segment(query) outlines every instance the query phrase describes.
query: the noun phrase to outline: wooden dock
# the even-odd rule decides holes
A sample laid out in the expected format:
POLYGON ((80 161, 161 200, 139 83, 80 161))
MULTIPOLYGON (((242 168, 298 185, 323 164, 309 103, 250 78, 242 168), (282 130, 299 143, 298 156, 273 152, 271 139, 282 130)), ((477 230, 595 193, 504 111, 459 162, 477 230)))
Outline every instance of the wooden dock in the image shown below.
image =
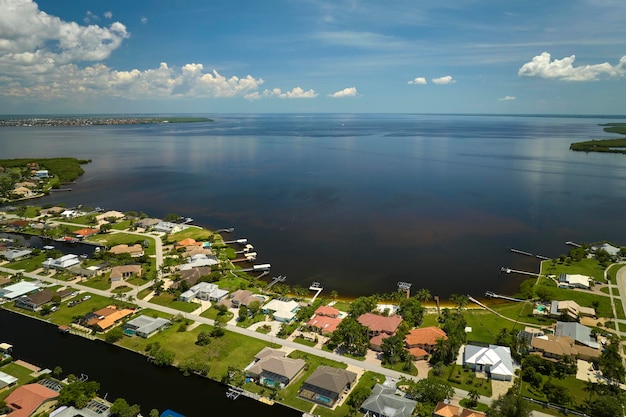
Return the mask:
POLYGON ((515 273, 520 274, 533 276, 538 277, 542 275, 540 274, 534 273, 525 271, 517 270, 505 267, 501 267, 501 272, 511 273, 515 273))

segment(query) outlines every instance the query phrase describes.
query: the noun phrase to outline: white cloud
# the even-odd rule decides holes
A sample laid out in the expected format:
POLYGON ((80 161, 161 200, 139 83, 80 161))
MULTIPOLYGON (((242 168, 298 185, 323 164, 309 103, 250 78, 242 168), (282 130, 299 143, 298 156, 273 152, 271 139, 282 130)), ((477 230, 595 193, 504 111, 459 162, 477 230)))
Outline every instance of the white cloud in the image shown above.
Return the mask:
POLYGON ((146 24, 148 22, 148 18, 144 16, 142 16, 140 20, 142 24, 146 24))
POLYGON ((344 88, 344 89, 328 95, 330 96, 328 97, 336 98, 353 97, 357 95, 357 89, 354 87, 347 87, 349 88, 344 88))
POLYGON ((437 78, 433 78, 432 81, 435 84, 442 85, 454 83, 456 82, 453 78, 452 76, 448 75, 446 76, 439 77, 437 78))
POLYGON ((589 65, 574 67, 575 55, 568 56, 562 59, 555 59, 551 61, 551 55, 547 52, 543 52, 542 54, 534 57, 531 61, 524 64, 520 68, 518 72, 518 76, 536 77, 569 81, 590 81, 597 80, 602 75, 610 77, 623 77, 626 73, 626 56, 622 57, 617 65, 613 66, 607 62, 599 64, 589 65))
POLYGON ((112 13, 111 11, 105 11, 103 14, 104 18, 108 19, 112 19, 113 14, 112 13))
POLYGON ((498 101, 511 101, 516 100, 516 97, 514 96, 504 96, 506 97, 498 98, 498 101))
POLYGON ((100 20, 99 16, 95 15, 95 14, 88 10, 86 13, 86 15, 83 19, 84 23, 88 24, 93 20, 98 21, 100 20))
POLYGON ((306 91, 299 87, 295 87, 290 91, 282 92, 281 88, 274 88, 270 90, 266 89, 262 93, 258 92, 252 92, 244 95, 244 98, 251 100, 255 100, 263 98, 279 98, 284 99, 307 98, 314 98, 318 95, 312 88, 306 91))
POLYGON ((409 81, 408 84, 417 85, 422 85, 427 84, 427 80, 423 77, 417 77, 414 79, 409 81))

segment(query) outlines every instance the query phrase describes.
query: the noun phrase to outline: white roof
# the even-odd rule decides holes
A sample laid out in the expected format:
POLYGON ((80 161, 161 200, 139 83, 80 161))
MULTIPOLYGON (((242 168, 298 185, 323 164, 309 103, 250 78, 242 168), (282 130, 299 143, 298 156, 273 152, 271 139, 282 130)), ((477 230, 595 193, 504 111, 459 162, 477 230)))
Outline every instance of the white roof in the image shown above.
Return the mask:
POLYGON ((214 256, 209 256, 205 254, 197 254, 190 257, 189 262, 180 266, 180 270, 187 270, 198 267, 207 266, 212 266, 218 264, 218 259, 214 256))
POLYGON ((15 284, 0 289, 0 294, 2 294, 2 297, 9 299, 13 299, 37 290, 41 287, 33 282, 22 281, 15 284))
POLYGON ((15 377, 0 371, 0 382, 2 382, 7 385, 10 385, 18 381, 18 378, 15 377))
POLYGON ((514 372, 513 363, 510 352, 510 348, 496 345, 491 345, 488 347, 484 347, 472 345, 467 345, 464 354, 464 363, 483 365, 488 365, 492 374, 511 376, 514 372))
POLYGON ((273 299, 264 306, 264 309, 279 312, 292 312, 299 307, 298 303, 292 300, 288 301, 284 301, 276 299, 273 299))
POLYGON ((579 274, 566 274, 566 279, 569 284, 577 284, 585 286, 589 286, 589 283, 592 278, 579 274))

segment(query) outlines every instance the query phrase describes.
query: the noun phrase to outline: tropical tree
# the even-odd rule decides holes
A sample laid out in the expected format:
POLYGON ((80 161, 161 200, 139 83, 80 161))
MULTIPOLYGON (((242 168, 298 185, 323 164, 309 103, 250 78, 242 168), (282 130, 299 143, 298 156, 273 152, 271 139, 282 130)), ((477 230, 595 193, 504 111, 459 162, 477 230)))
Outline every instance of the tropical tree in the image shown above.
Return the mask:
POLYGON ((415 293, 414 297, 416 298, 423 304, 427 303, 429 301, 433 298, 431 293, 428 289, 422 288, 415 293))
POLYGON ((469 298, 467 295, 461 294, 453 294, 450 296, 450 300, 454 303, 456 307, 459 311, 465 308, 469 303, 469 298))
POLYGON ((407 324, 411 327, 415 327, 421 325, 424 315, 424 308, 421 303, 417 297, 412 297, 407 299, 403 299, 399 304, 399 313, 407 324))
POLYGON ((599 361, 599 366, 603 376, 608 379, 611 383, 616 384, 624 381, 625 370, 620 353, 620 340, 616 335, 612 335, 610 341, 601 354, 599 361))
POLYGON ((331 337, 331 343, 335 345, 339 349, 344 351, 349 354, 356 356, 364 356, 369 346, 369 340, 368 329, 360 324, 354 317, 347 317, 341 321, 341 322, 331 337))
POLYGON ((621 401, 616 401, 614 397, 608 396, 600 396, 588 405, 586 412, 590 415, 596 417, 608 417, 623 416, 623 411, 621 401))
POLYGON ((357 318, 364 314, 372 311, 376 308, 377 304, 377 298, 374 296, 370 296, 368 297, 360 297, 356 299, 351 302, 349 312, 352 317, 357 318))
POLYGON ((522 396, 515 393, 510 389, 506 394, 500 395, 497 399, 493 401, 486 413, 487 417, 530 417, 532 413, 529 405, 522 397, 522 396))
POLYGON ((140 411, 140 407, 136 404, 132 405, 132 406, 128 404, 126 400, 122 398, 117 398, 114 402, 109 411, 112 416, 121 417, 134 417, 138 415, 140 411))
POLYGON ((478 400, 480 399, 480 395, 478 391, 475 389, 471 389, 468 393, 468 405, 471 409, 472 408, 476 407, 478 404, 478 400))

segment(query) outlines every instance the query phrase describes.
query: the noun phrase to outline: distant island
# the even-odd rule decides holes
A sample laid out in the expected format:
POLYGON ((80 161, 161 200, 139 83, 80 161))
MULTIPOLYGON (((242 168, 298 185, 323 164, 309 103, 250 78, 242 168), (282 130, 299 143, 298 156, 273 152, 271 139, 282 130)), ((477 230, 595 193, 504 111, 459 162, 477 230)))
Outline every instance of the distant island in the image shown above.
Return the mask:
MULTIPOLYGON (((589 152, 621 153, 626 155, 626 138, 618 138, 616 139, 602 139, 580 142, 572 143, 570 146, 570 150, 576 151, 589 152)), ((626 123, 607 123, 600 126, 605 126, 603 131, 610 133, 616 133, 626 135, 626 123)))
POLYGON ((186 123, 211 122, 214 120, 203 117, 122 117, 100 116, 84 116, 82 117, 14 117, 0 119, 0 127, 5 126, 24 126, 28 127, 35 126, 53 127, 62 126, 85 126, 108 125, 124 125, 147 124, 176 123, 186 123))

